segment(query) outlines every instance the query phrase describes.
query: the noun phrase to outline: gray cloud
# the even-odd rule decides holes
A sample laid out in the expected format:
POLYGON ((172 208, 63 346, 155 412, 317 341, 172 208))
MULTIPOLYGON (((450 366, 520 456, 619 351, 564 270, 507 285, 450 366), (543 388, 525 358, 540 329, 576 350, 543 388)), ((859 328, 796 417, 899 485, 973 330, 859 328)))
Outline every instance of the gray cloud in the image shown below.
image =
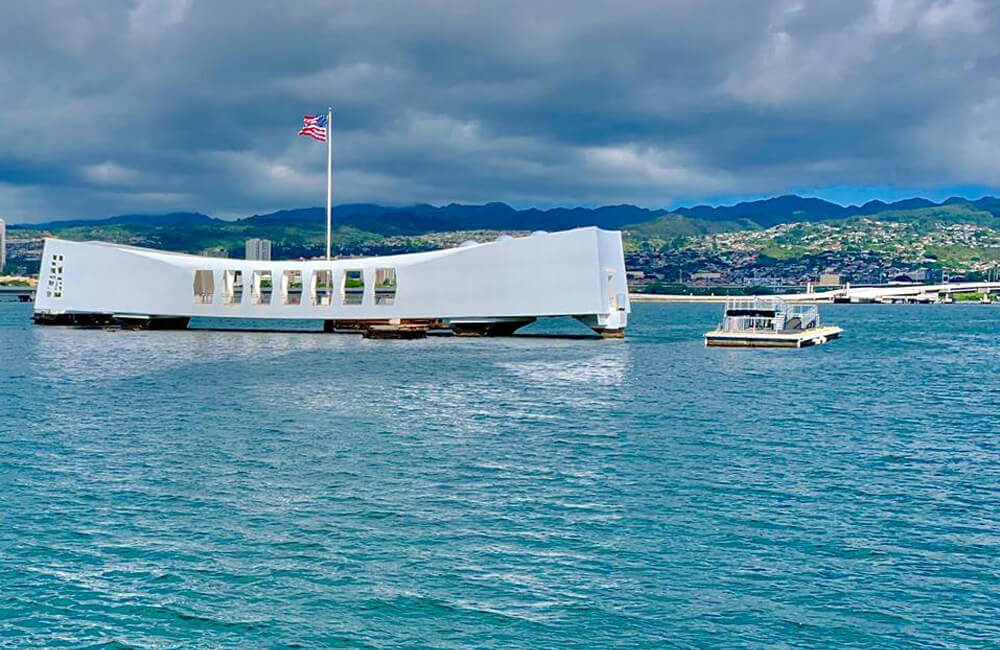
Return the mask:
POLYGON ((445 2, 302 1, 279 3, 183 0, 37 1, 4 6, 0 30, 0 215, 16 221, 190 209, 228 216, 323 203, 324 147, 294 135, 302 114, 335 105, 336 201, 433 202, 501 200, 536 205, 632 202, 655 207, 695 199, 838 187, 1000 187, 1000 6, 990 0, 729 0, 445 2))

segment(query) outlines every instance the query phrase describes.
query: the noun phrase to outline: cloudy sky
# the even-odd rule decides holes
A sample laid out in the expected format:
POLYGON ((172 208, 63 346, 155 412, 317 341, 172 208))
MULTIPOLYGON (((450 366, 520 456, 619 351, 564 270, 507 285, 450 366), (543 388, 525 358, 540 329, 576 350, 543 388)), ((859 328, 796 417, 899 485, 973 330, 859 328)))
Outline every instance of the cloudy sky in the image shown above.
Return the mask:
POLYGON ((388 204, 506 201, 519 206, 590 205, 628 202, 654 208, 798 192, 849 202, 876 197, 975 195, 1000 191, 1000 2, 985 0, 562 0, 445 1, 299 0, 288 2, 196 0, 33 0, 3 3, 0 19, 0 216, 14 222, 186 209, 227 217, 325 203, 325 146, 295 135, 303 114, 334 106, 335 202, 373 201, 388 204))

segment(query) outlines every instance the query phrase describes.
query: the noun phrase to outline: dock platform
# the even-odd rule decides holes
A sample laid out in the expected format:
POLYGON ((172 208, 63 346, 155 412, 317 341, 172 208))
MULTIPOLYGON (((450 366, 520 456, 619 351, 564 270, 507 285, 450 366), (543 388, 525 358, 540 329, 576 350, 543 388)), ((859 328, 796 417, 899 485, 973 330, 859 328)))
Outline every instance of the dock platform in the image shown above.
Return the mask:
POLYGON ((762 347, 799 348, 822 344, 840 337, 843 331, 839 326, 825 326, 799 331, 778 332, 768 331, 726 331, 718 329, 705 333, 706 346, 713 347, 762 347))
POLYGON ((428 327, 417 325, 400 325, 373 325, 363 330, 363 337, 367 339, 387 339, 406 340, 421 339, 427 337, 428 327))
POLYGON ((822 344, 841 336, 843 329, 836 326, 821 326, 818 310, 815 305, 790 305, 779 298, 731 298, 727 299, 722 321, 717 328, 704 334, 707 347, 764 347, 799 348, 822 344))

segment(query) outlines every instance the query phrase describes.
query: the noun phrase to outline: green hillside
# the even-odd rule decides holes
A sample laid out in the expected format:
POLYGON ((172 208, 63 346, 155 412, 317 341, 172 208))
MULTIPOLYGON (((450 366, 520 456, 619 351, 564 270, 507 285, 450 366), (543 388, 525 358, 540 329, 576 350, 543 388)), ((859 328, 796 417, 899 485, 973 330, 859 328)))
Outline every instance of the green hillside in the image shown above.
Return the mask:
MULTIPOLYGON (((938 205, 919 198, 888 204, 873 201, 861 206, 840 206, 817 199, 790 196, 717 208, 705 206, 669 212, 625 205, 596 208, 516 209, 504 204, 390 207, 362 204, 335 206, 333 245, 335 254, 375 254, 434 248, 463 240, 461 233, 475 230, 487 237, 503 232, 554 230, 590 225, 623 230, 628 251, 664 251, 690 249, 718 252, 729 250, 756 252, 769 259, 787 261, 826 250, 865 253, 904 258, 920 255, 943 263, 993 259, 993 231, 1000 231, 1000 200, 991 198, 975 200, 951 199, 938 205)), ((125 215, 102 220, 54 222, 38 226, 17 226, 10 230, 11 237, 37 239, 49 235, 75 240, 97 240, 192 253, 222 247, 235 257, 242 257, 245 240, 254 237, 271 239, 276 258, 312 257, 325 250, 325 211, 318 207, 269 213, 228 222, 197 213, 174 213, 166 215, 125 215)))
POLYGON ((750 220, 728 221, 714 221, 675 214, 666 214, 647 222, 628 225, 623 228, 626 248, 672 249, 681 248, 693 238, 714 233, 748 230, 760 230, 760 226, 750 220))

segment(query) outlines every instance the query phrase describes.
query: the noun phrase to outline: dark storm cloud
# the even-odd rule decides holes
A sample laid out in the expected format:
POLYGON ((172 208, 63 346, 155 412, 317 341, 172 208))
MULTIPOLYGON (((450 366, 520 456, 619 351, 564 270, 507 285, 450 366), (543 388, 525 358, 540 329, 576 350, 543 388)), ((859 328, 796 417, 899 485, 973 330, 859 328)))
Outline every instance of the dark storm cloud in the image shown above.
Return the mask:
POLYGON ((189 209, 233 215, 323 202, 323 146, 294 136, 301 114, 335 105, 335 194, 338 201, 429 202, 502 200, 537 205, 626 202, 655 206, 693 198, 776 193, 793 189, 885 185, 920 188, 956 185, 1000 186, 1000 9, 990 0, 671 1, 601 2, 328 2, 260 3, 177 0, 66 3, 53 0, 5 4, 0 17, 0 214, 13 221, 189 209))

